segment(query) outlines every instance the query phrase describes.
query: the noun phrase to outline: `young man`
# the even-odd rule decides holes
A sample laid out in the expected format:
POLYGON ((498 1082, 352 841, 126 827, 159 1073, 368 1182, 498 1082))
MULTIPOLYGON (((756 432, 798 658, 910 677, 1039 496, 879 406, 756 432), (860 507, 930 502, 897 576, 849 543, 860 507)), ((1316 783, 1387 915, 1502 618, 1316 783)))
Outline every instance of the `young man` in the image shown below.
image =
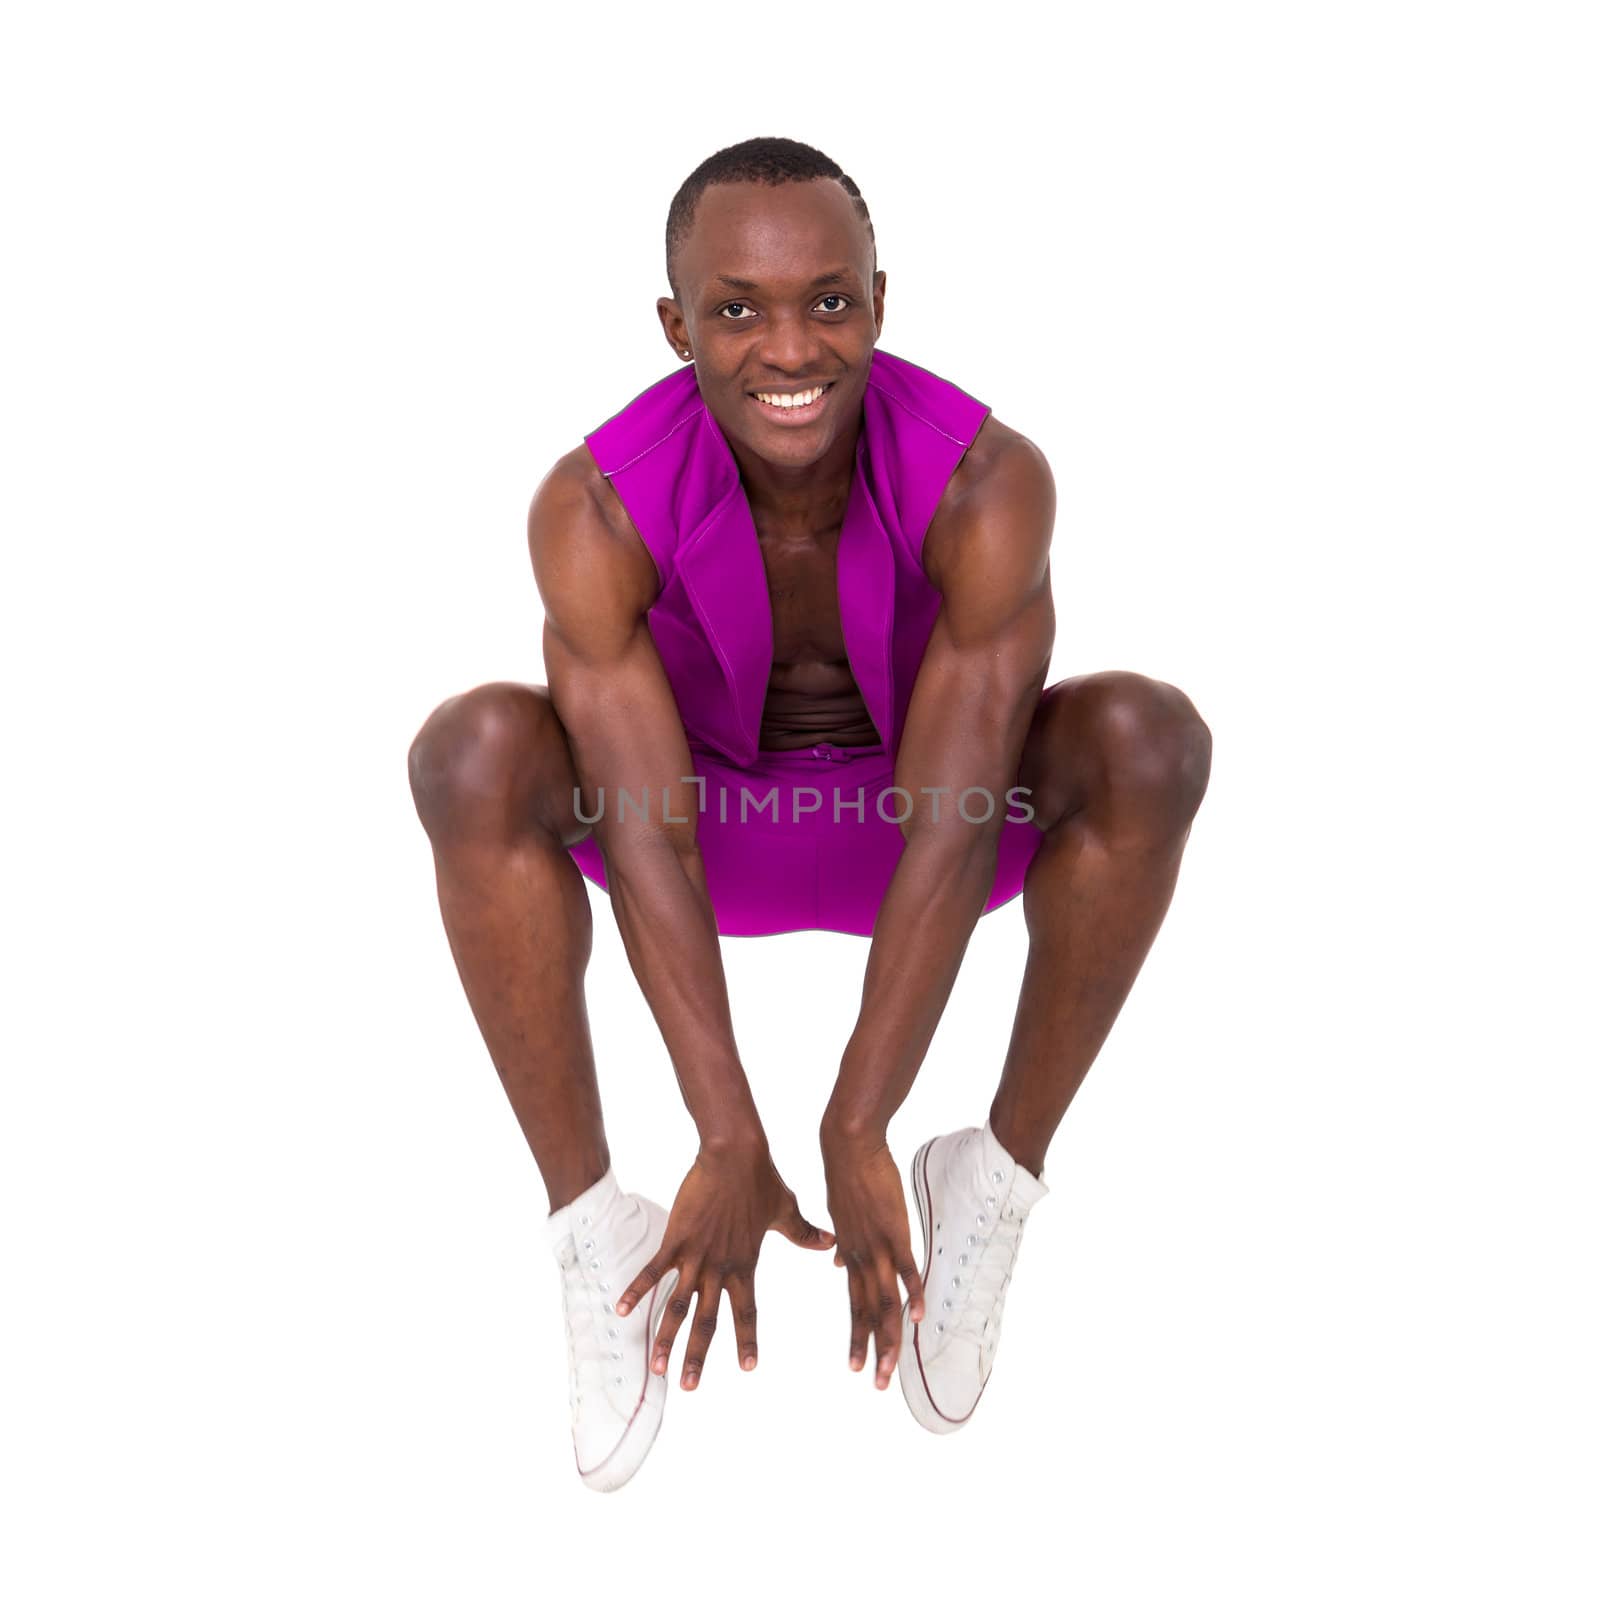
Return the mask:
POLYGON ((1041 452, 956 386, 879 348, 886 284, 858 187, 821 152, 785 139, 755 139, 715 154, 684 182, 669 211, 663 331, 682 367, 650 387, 553 466, 531 504, 528 542, 544 608, 547 686, 493 682, 447 700, 426 720, 409 753, 413 794, 434 849, 442 917, 470 1004, 549 1191, 548 1239, 564 1274, 574 1446, 584 1483, 615 1489, 642 1463, 661 1421, 669 1353, 696 1297, 680 1382, 694 1389, 727 1292, 741 1368, 756 1366, 755 1265, 767 1231, 833 1255, 848 1277, 852 1369, 875 1347, 878 1389, 898 1365, 909 1409, 931 1431, 952 1431, 971 1416, 993 1364, 1005 1291, 1053 1134, 1117 1015, 1163 919, 1209 771, 1210 732, 1181 690, 1123 670, 1045 683, 1055 632, 1048 564, 1055 486, 1041 452), (819 1128, 832 1233, 807 1222, 772 1160, 734 1039, 717 937, 824 928, 870 936, 863 1004, 819 1128), (701 1146, 670 1210, 619 1188, 606 1141, 583 995, 592 929, 585 875, 608 891, 629 959, 676 1068, 701 1146), (919 1268, 887 1127, 921 1066, 978 916, 1022 893, 1031 946, 1007 1057, 985 1122, 923 1144, 910 1170, 924 1244, 919 1268))

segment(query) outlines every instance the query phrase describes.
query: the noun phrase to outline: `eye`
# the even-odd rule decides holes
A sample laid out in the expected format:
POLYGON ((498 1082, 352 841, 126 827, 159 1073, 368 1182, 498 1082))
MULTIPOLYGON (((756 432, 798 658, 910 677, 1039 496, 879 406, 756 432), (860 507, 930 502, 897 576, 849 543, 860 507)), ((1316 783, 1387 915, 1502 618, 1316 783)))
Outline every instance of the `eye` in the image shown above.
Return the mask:
POLYGON ((719 316, 723 316, 727 320, 749 320, 749 317, 735 316, 727 316, 729 312, 735 310, 746 310, 750 309, 742 302, 731 302, 719 309, 719 316))
POLYGON ((817 303, 822 306, 825 301, 835 301, 840 303, 832 310, 837 311, 845 309, 850 302, 847 297, 836 293, 831 293, 825 296, 817 303))

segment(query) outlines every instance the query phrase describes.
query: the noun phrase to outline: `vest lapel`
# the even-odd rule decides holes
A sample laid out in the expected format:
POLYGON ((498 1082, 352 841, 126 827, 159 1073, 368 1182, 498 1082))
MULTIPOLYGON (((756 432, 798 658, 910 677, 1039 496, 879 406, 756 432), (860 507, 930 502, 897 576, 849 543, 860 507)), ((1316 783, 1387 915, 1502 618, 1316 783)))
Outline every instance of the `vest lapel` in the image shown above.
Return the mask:
POLYGON ((893 748, 894 689, 892 639, 895 605, 895 562, 891 542, 870 493, 863 466, 867 441, 865 419, 856 452, 853 480, 839 539, 837 557, 837 585, 841 622, 851 671, 885 748, 893 748))
MULTIPOLYGON (((747 499, 734 465, 730 483, 724 481, 719 499, 678 547, 677 571, 720 668, 732 717, 716 721, 731 725, 731 748, 726 753, 741 766, 753 765, 759 748, 760 728, 773 654, 771 602, 759 542, 747 499)), ((703 435, 715 435, 720 451, 728 450, 708 412, 703 435)))

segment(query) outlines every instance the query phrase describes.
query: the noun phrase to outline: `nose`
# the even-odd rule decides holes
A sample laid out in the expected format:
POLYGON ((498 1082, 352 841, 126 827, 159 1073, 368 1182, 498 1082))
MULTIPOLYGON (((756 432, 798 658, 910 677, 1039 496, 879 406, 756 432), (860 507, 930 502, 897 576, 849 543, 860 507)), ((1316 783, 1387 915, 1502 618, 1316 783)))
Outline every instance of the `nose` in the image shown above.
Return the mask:
POLYGON ((778 309, 767 317, 759 353, 764 364, 775 373, 802 375, 817 368, 821 348, 818 328, 806 313, 778 309))

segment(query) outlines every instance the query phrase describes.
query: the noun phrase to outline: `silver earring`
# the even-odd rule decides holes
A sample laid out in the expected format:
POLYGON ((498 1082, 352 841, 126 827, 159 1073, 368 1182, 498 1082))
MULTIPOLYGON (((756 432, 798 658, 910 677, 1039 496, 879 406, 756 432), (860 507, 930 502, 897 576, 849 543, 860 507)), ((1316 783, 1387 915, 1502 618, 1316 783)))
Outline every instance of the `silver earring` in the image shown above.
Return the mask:
POLYGON ((680 351, 680 355, 685 358, 689 358, 691 355, 690 349, 684 349, 680 351))

